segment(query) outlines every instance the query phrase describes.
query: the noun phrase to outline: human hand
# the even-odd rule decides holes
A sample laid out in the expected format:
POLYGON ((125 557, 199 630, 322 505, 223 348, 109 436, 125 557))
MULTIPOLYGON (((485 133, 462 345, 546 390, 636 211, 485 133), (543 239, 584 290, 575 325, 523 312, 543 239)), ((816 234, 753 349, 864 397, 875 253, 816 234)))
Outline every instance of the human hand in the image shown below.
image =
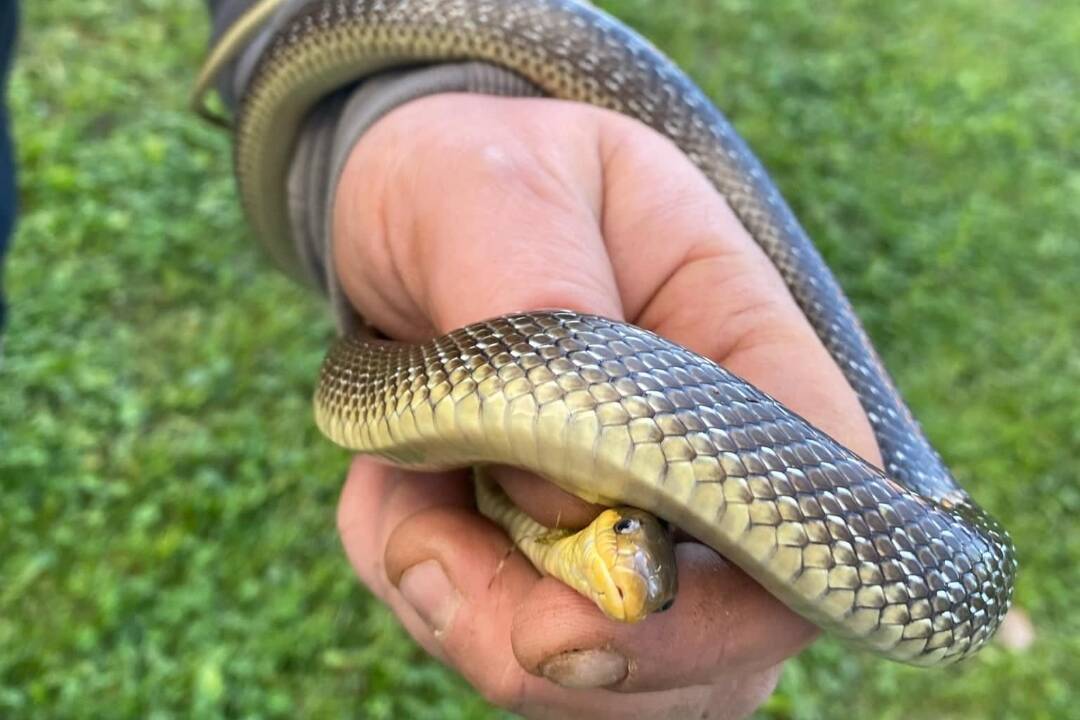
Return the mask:
MULTIPOLYGON (((354 148, 339 184, 333 228, 336 269, 348 298, 368 321, 393 338, 416 341, 507 312, 561 307, 630 321, 711 358, 769 393, 872 462, 881 463, 872 432, 853 392, 796 306, 778 274, 709 183, 669 141, 635 121, 593 107, 556 101, 447 94, 409 102, 378 122, 354 148)), ((475 512, 467 472, 417 474, 358 457, 351 467, 337 515, 343 544, 361 580, 392 609, 411 634, 429 653, 454 667, 491 702, 531 717, 746 717, 773 691, 783 662, 811 642, 817 631, 712 550, 692 541, 677 545, 680 590, 673 609, 635 625, 618 624, 560 582, 540 576, 497 528, 475 512)), ((524 472, 499 467, 492 472, 515 501, 545 525, 583 526, 597 510, 524 472)))

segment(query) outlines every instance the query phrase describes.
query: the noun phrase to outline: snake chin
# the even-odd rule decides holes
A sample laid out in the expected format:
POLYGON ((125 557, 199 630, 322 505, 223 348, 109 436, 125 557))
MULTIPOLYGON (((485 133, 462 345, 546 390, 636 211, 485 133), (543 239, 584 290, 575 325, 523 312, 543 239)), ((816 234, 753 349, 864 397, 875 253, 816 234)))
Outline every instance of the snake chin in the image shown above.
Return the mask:
POLYGON ((672 534, 655 516, 635 508, 621 507, 606 510, 596 522, 596 548, 600 557, 601 573, 597 583, 597 604, 611 617, 629 623, 641 621, 651 613, 665 610, 671 607, 677 590, 677 577, 672 534))

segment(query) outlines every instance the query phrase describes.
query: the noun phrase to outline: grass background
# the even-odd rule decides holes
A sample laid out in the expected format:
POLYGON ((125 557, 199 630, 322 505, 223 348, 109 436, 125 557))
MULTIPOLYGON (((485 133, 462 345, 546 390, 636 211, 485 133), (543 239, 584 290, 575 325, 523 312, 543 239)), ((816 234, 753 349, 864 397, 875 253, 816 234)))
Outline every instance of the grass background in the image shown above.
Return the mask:
MULTIPOLYGON (((227 139, 186 114, 183 102, 207 34, 200 4, 173 0, 34 0, 24 3, 22 44, 11 93, 21 172, 22 220, 7 274, 13 310, 0 389, 0 717, 492 717, 497 715, 451 673, 428 661, 355 582, 337 545, 332 512, 347 458, 318 437, 309 418, 309 391, 330 327, 319 304, 269 270, 254 250, 232 187, 227 139)), ((760 154, 835 268, 923 423, 964 484, 1014 532, 1022 565, 1016 601, 1032 616, 1038 640, 1024 653, 992 645, 973 661, 938 672, 912 670, 853 653, 826 638, 787 667, 779 690, 760 713, 766 718, 1080 718, 1080 543, 1077 459, 1080 454, 1080 133, 1075 83, 1080 67, 1080 4, 988 0, 810 3, 685 0, 675 3, 624 0, 604 3, 652 38, 704 85, 760 154)))

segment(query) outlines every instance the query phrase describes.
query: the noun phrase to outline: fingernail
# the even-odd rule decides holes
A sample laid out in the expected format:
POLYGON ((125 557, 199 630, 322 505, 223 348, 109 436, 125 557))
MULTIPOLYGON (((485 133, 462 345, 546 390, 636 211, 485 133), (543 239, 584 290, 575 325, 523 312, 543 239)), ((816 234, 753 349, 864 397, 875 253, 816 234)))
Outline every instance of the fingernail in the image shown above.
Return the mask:
POLYGON ((436 560, 432 559, 417 564, 409 568, 402 574, 397 587, 407 602, 413 607, 438 639, 452 623, 457 610, 461 603, 461 596, 450 582, 440 563, 436 560))
POLYGON ((622 681, 628 673, 628 662, 625 656, 610 650, 593 649, 566 652, 549 659, 540 665, 540 672, 545 678, 563 687, 577 689, 582 689, 606 687, 622 681))

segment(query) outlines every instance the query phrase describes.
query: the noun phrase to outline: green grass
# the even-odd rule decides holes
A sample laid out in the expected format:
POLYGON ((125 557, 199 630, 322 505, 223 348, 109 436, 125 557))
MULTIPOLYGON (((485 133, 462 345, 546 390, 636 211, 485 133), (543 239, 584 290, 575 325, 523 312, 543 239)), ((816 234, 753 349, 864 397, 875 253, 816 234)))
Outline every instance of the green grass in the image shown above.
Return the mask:
MULTIPOLYGON (((200 4, 173 0, 35 0, 26 2, 22 46, 11 95, 21 164, 22 220, 7 275, 13 308, 0 404, 0 717, 490 717, 493 713, 456 676, 427 660, 353 579, 337 543, 332 513, 347 459, 319 438, 309 418, 309 391, 330 327, 319 304, 270 271, 254 250, 232 187, 227 139, 187 115, 183 101, 206 35, 200 4)), ((836 270, 923 423, 964 484, 1011 528, 1022 564, 1016 599, 1036 624, 1037 642, 1024 653, 994 645, 962 666, 929 673, 851 653, 827 638, 789 665, 778 692, 760 713, 768 718, 1080 718, 1080 543, 1077 459, 1080 454, 1080 118, 1075 83, 1080 67, 1080 4, 974 0, 810 3, 684 0, 678 3, 623 0, 616 9, 687 68, 725 109, 766 163, 836 270)))

